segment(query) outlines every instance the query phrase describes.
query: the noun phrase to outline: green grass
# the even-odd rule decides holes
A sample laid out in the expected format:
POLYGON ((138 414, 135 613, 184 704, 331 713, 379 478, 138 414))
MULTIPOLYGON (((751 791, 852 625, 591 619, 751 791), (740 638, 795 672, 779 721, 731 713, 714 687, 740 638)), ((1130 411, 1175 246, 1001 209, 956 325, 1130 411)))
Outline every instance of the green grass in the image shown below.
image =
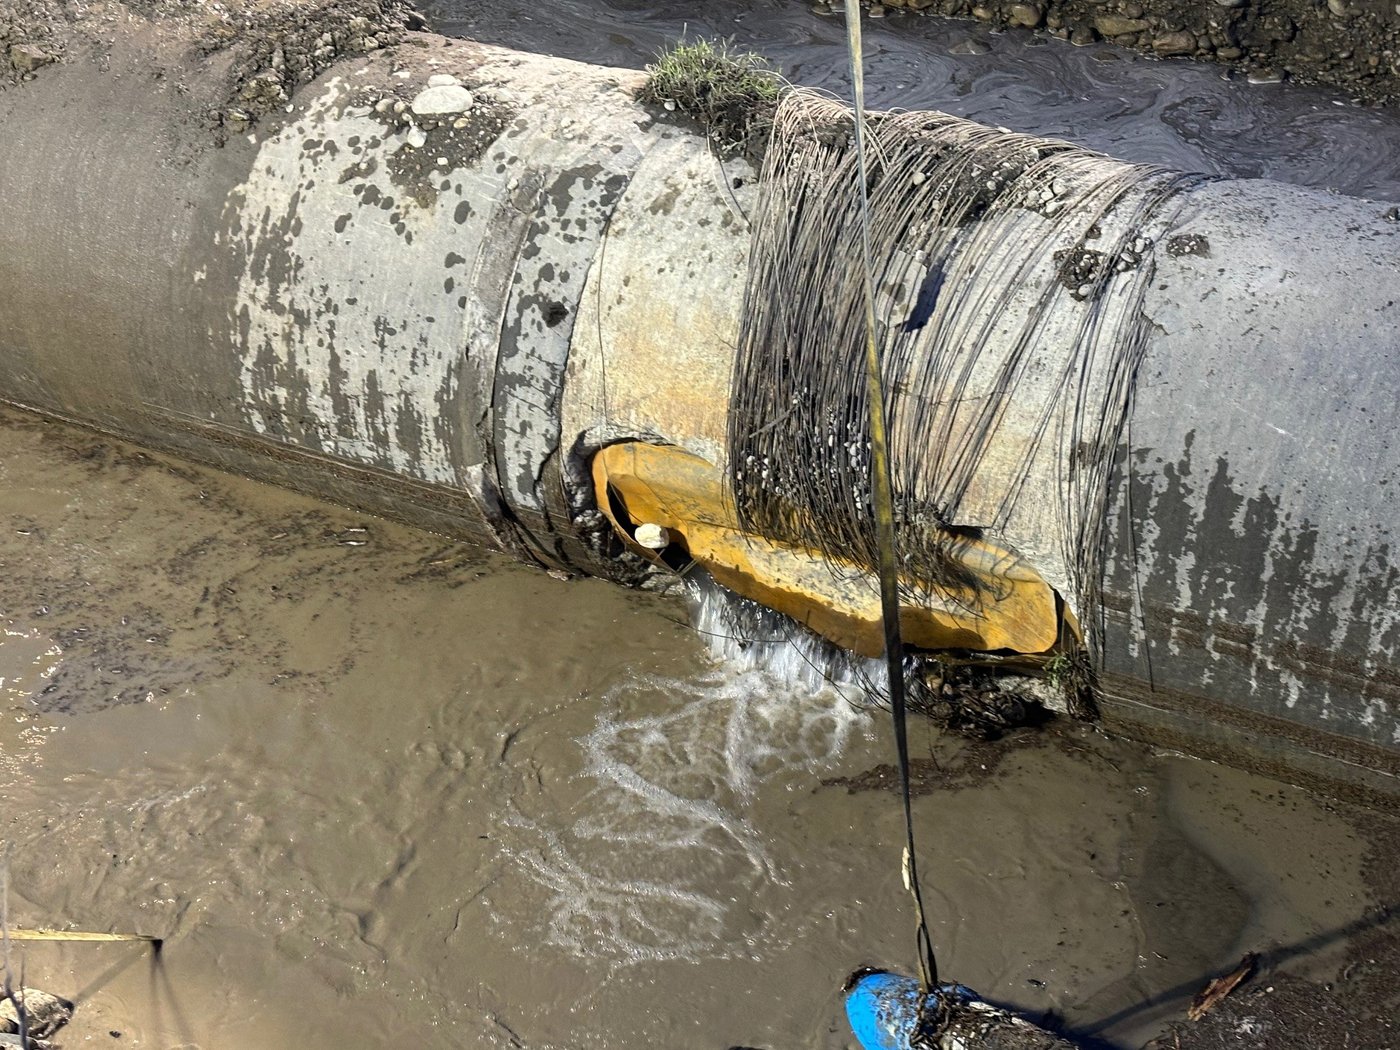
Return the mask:
POLYGON ((734 50, 728 42, 699 40, 692 43, 680 42, 647 67, 648 81, 639 95, 640 101, 660 105, 697 120, 721 151, 754 150, 761 146, 771 125, 772 113, 787 84, 759 54, 734 50))

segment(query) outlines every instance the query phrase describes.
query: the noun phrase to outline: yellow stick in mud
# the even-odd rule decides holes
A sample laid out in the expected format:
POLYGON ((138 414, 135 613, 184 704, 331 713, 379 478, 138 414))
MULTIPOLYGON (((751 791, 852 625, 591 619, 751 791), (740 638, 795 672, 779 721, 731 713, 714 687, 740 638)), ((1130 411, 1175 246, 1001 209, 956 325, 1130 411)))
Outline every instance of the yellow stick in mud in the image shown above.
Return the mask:
POLYGON ((159 945, 162 939, 146 935, 126 933, 106 933, 79 931, 67 931, 10 929, 7 936, 11 940, 40 941, 98 942, 143 942, 159 945))

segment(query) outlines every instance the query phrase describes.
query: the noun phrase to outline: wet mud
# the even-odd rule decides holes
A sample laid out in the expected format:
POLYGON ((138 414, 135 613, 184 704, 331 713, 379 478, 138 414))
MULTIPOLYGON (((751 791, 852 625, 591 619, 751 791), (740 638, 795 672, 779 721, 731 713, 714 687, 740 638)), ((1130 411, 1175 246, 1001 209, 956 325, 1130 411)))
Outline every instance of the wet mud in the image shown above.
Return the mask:
MULTIPOLYGON (((67 1045, 246 1047, 846 1047, 839 984, 858 965, 909 967, 912 933, 898 872, 900 812, 889 785, 887 716, 861 706, 851 687, 812 689, 787 672, 743 665, 725 639, 689 630, 680 601, 535 572, 497 556, 9 411, 0 415, 0 835, 11 849, 12 919, 17 925, 139 932, 166 938, 158 965, 139 945, 23 945, 27 980, 79 1003, 67 1045)), ((1261 779, 1059 725, 976 744, 939 736, 922 722, 912 732, 921 772, 916 814, 940 963, 948 974, 1091 1047, 1137 1047, 1172 1033, 1195 992, 1250 950, 1263 953, 1262 972, 1220 1008, 1222 1017, 1293 988, 1328 997, 1352 1034, 1358 1047, 1392 1015, 1396 822, 1261 779)), ((1180 1036, 1182 1046, 1212 1030, 1210 1016, 1180 1036)))

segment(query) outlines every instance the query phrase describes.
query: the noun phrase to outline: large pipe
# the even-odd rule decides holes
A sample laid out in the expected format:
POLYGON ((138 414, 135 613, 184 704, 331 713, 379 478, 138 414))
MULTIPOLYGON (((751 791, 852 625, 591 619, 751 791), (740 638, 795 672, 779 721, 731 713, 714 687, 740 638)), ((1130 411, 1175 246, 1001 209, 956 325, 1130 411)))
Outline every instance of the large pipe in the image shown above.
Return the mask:
MULTIPOLYGON (((722 489, 730 470, 731 390, 741 338, 759 174, 743 155, 723 160, 689 124, 635 101, 641 75, 411 33, 401 44, 337 62, 247 129, 228 104, 251 67, 189 48, 187 38, 122 36, 100 53, 78 46, 0 98, 0 399, 448 533, 501 544, 542 562, 588 573, 626 575, 609 520, 628 517, 595 487, 599 448, 674 449, 710 469, 722 489), (208 115, 237 131, 218 143, 208 115)), ((1394 208, 1256 180, 1182 185, 1143 241, 1152 280, 1138 289, 1146 339, 1130 416, 1115 443, 1101 606, 1088 610, 1076 593, 1057 485, 1066 456, 998 458, 997 449, 1019 447, 1037 383, 1009 407, 959 523, 980 527, 965 563, 996 551, 1013 560, 1027 625, 1022 642, 958 646, 1045 651, 1075 618, 1103 617, 1099 696, 1108 722, 1209 755, 1358 793, 1393 793, 1400 782, 1400 703, 1393 543, 1400 459, 1387 419, 1400 385, 1400 229, 1394 208), (1010 515, 979 517, 976 494, 1007 489, 1013 469, 1022 498, 1010 515)), ((1048 362, 1065 360, 1082 296, 1054 301, 1041 328, 1048 362)), ((1012 314, 1063 272, 1000 267, 1021 284, 994 290, 1012 314)), ((783 590, 782 565, 730 565, 737 585, 783 590)), ((737 521, 710 521, 716 563, 753 539, 737 521)), ((1047 228, 1044 208, 1002 218, 1020 230, 1047 228)), ((906 448, 936 454, 931 434, 904 433, 906 448)), ((834 587, 809 599, 835 606, 852 594, 834 587)), ((944 328, 977 321, 975 297, 944 328)), ((995 324, 983 332, 988 347, 1013 337, 995 324)), ((1128 170, 1099 157, 1096 178, 1128 170)))

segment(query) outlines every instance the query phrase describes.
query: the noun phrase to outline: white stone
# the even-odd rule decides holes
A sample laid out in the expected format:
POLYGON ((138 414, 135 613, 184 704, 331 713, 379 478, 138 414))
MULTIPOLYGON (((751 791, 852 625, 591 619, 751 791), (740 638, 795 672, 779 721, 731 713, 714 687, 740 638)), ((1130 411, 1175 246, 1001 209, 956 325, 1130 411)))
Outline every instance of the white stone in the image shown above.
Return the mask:
POLYGON ((427 138, 426 132, 421 128, 416 125, 410 125, 406 133, 406 141, 409 146, 415 149, 420 148, 426 144, 427 138))
POLYGON ((439 73, 430 76, 427 82, 429 87, 437 87, 460 86, 461 82, 455 77, 449 74, 439 73))
POLYGON ((415 97, 411 104, 412 111, 419 116, 456 114, 464 112, 471 108, 473 101, 472 93, 458 85, 431 86, 415 97))

